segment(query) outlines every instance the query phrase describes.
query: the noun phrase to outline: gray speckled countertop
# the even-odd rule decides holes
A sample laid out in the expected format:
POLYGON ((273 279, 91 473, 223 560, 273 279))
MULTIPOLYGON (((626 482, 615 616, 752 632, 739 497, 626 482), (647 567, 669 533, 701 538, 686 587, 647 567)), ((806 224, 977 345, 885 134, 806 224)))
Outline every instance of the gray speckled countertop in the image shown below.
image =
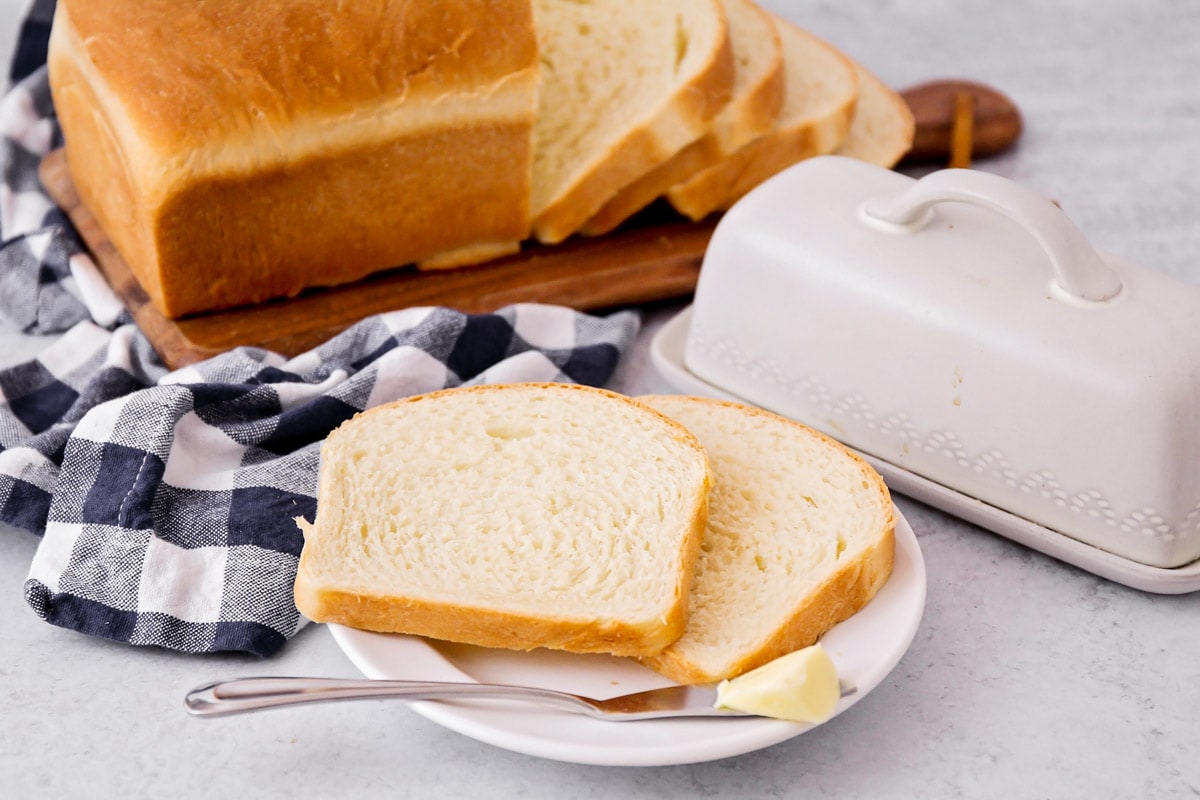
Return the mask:
MULTIPOLYGON (((0 794, 7 797, 424 797, 923 797, 1155 798, 1200 796, 1200 594, 1161 597, 1114 585, 900 496, 897 503, 916 531, 928 572, 927 610, 910 650, 880 687, 826 726, 765 750, 708 764, 636 769, 579 766, 511 753, 447 731, 398 704, 335 705, 214 721, 190 720, 180 706, 184 691, 212 678, 261 673, 351 676, 357 674, 324 629, 312 625, 269 664, 240 657, 194 657, 131 648, 45 626, 24 604, 20 591, 37 542, 23 531, 0 529, 0 794)), ((1200 284, 1200 4, 1165 0, 1137 3, 1017 0, 1010 3, 882 0, 765 3, 833 41, 897 87, 951 75, 991 83, 1011 95, 1026 114, 1027 132, 1017 151, 979 166, 1014 178, 1055 198, 1099 247, 1200 284)), ((647 342, 677 307, 650 311, 637 349, 622 363, 614 387, 631 392, 670 391, 648 362, 647 342)), ((0 328, 0 360, 23 361, 47 342, 0 328)), ((3 0, 0 26, 7 48, 21 2, 3 0)))

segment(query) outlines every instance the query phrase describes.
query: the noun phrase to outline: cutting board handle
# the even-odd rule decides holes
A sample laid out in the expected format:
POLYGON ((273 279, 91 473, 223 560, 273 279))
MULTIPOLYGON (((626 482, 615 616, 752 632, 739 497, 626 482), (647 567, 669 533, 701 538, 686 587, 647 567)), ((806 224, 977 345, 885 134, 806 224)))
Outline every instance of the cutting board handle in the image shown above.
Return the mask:
POLYGON ((897 195, 867 201, 862 210, 864 220, 876 228, 903 235, 916 234, 934 218, 933 207, 943 202, 962 202, 990 209, 1014 221, 1035 238, 1049 258, 1057 286, 1072 299, 1093 303, 1108 301, 1120 294, 1122 286, 1120 278, 1100 256, 1062 210, 1051 200, 1018 183, 994 174, 966 169, 945 169, 927 175, 897 195))

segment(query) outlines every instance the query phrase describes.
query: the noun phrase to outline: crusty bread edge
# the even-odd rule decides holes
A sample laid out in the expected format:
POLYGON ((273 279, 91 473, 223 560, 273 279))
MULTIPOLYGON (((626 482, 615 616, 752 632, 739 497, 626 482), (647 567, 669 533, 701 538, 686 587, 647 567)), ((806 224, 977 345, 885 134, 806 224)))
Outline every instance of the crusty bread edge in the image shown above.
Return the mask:
POLYGON ((786 94, 786 73, 781 39, 768 12, 763 9, 753 0, 746 0, 747 9, 767 23, 774 44, 772 62, 773 66, 746 93, 732 99, 727 109, 714 118, 710 133, 719 152, 726 156, 731 154, 749 142, 769 132, 774 127, 784 103, 786 94))
MULTIPOLYGON (((534 382, 517 384, 490 384, 444 389, 393 401, 358 413, 354 418, 415 402, 421 402, 453 392, 489 392, 517 387, 558 389, 594 393, 632 405, 662 421, 677 437, 703 459, 704 481, 687 503, 693 510, 690 527, 682 533, 672 601, 657 618, 629 624, 536 617, 476 607, 393 596, 376 597, 313 585, 308 576, 309 548, 302 548, 293 590, 295 605, 311 621, 336 623, 363 630, 413 634, 489 647, 524 650, 546 647, 580 653, 604 653, 636 657, 654 655, 678 639, 685 630, 695 567, 707 522, 709 492, 713 484, 713 474, 706 451, 691 431, 670 417, 633 398, 603 388, 567 383, 534 382)), ((306 538, 318 535, 318 525, 297 517, 295 521, 306 538)), ((318 502, 329 474, 322 471, 318 496, 318 502)), ((323 446, 328 446, 347 422, 331 433, 323 446)))
POLYGON ((857 464, 863 476, 879 494, 887 515, 884 527, 875 543, 863 551, 859 557, 846 563, 808 595, 790 612, 786 621, 769 637, 752 650, 733 661, 723 674, 710 674, 669 647, 657 655, 639 659, 642 663, 669 678, 683 684, 709 683, 734 677, 796 650, 816 643, 828 630, 862 610, 886 583, 893 569, 895 548, 895 509, 887 486, 876 470, 860 456, 835 439, 802 423, 755 406, 709 398, 693 397, 696 401, 735 408, 752 415, 769 416, 803 429, 815 438, 835 447, 857 464))
MULTIPOLYGON (((686 181, 671 187, 666 192, 666 197, 677 211, 695 222, 716 211, 727 209, 747 193, 768 178, 803 159, 832 152, 840 146, 848 134, 856 108, 858 93, 856 88, 854 94, 822 115, 797 121, 781 120, 776 129, 752 141, 725 159, 693 175, 686 181)), ((817 46, 825 50, 830 57, 841 64, 857 88, 858 74, 854 62, 837 48, 787 19, 771 14, 774 25, 790 27, 817 46)))
POLYGON ((771 68, 743 94, 733 97, 725 108, 714 117, 707 132, 699 139, 683 148, 668 160, 623 187, 607 200, 581 228, 580 232, 588 236, 597 236, 610 232, 630 217, 666 193, 671 187, 685 182, 693 175, 719 162, 753 140, 768 133, 774 128, 784 101, 786 89, 786 75, 780 37, 769 15, 754 3, 748 0, 752 13, 759 15, 768 23, 775 45, 771 68))
POLYGON ((713 0, 716 10, 720 14, 723 32, 708 64, 700 70, 645 122, 631 130, 604 152, 595 157, 572 187, 553 199, 543 208, 534 210, 533 233, 544 244, 556 244, 576 232, 618 191, 702 136, 707 125, 729 101, 734 79, 735 66, 723 8, 713 0))
POLYGON ((915 135, 915 119, 910 108, 902 96, 859 62, 854 61, 860 87, 864 87, 867 93, 881 100, 888 113, 900 122, 895 138, 886 141, 886 147, 880 148, 881 140, 877 137, 870 137, 869 141, 861 139, 855 121, 851 122, 847 136, 835 153, 887 168, 893 167, 911 150, 915 135))

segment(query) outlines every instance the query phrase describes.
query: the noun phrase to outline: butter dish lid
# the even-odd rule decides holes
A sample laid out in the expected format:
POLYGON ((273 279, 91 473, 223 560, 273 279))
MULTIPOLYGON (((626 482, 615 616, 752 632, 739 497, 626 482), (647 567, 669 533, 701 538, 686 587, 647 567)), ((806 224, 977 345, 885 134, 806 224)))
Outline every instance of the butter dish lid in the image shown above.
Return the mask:
POLYGON ((715 230, 701 270, 680 367, 703 384, 811 425, 876 459, 962 497, 1126 561, 1157 569, 1176 569, 1200 560, 1200 422, 1194 409, 1200 393, 1200 289, 1094 249, 1061 210, 1045 197, 999 176, 967 170, 942 170, 920 180, 833 155, 802 162, 761 185, 727 213, 715 230))
MULTIPOLYGON (((1004 510, 985 503, 866 453, 861 455, 878 470, 891 490, 963 519, 1032 549, 1117 583, 1144 591, 1165 594, 1181 594, 1200 591, 1200 560, 1175 569, 1149 566, 1105 551, 1079 540, 1066 536, 1004 510)), ((684 354, 694 309, 688 307, 666 322, 653 337, 650 354, 655 368, 672 387, 681 392, 737 402, 747 402, 744 398, 701 380, 684 365, 684 354)))

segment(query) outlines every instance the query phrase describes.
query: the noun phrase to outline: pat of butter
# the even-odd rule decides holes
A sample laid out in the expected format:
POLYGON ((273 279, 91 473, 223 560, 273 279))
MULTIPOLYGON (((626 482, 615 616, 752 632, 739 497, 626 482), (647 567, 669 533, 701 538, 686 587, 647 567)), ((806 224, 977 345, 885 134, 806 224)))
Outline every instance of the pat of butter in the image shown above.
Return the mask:
POLYGON ((731 680, 723 681, 718 685, 716 707, 793 721, 817 723, 823 722, 832 716, 841 694, 839 679, 834 664, 824 649, 818 644, 788 654, 731 680))

